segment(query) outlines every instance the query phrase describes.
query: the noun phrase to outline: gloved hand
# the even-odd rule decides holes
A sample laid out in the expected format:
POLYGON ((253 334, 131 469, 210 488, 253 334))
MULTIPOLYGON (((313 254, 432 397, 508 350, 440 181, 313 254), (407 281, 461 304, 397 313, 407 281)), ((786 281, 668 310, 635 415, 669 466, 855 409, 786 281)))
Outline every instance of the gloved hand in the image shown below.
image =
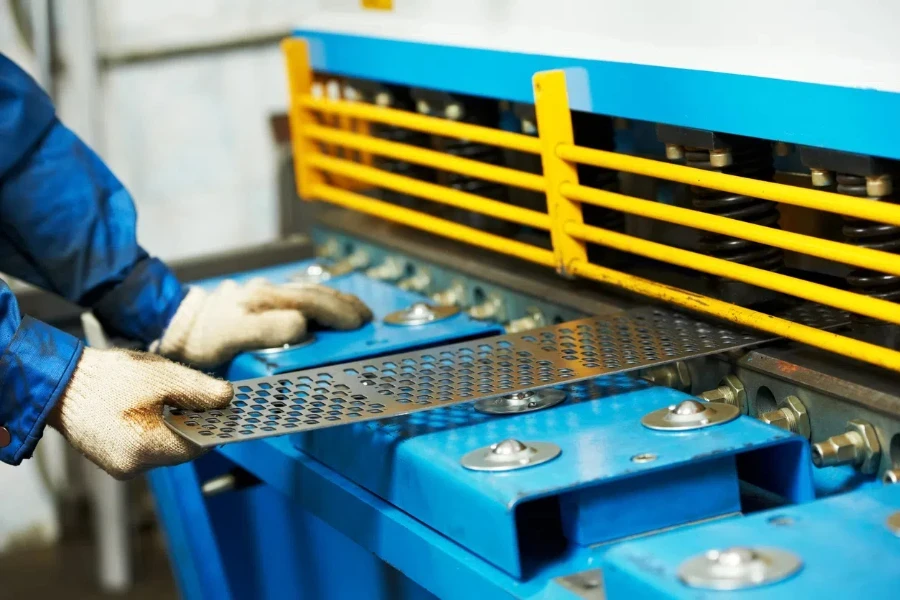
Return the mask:
POLYGON ((48 423, 61 432, 66 439, 93 462, 118 479, 126 479, 152 467, 176 464, 196 458, 204 451, 171 431, 162 421, 163 404, 187 409, 204 410, 225 407, 230 401, 234 391, 229 383, 206 375, 153 354, 119 350, 99 350, 86 348, 61 398, 48 417, 48 423))
POLYGON ((324 326, 336 329, 352 329, 360 327, 372 318, 372 313, 362 301, 355 297, 324 286, 301 284, 274 285, 262 279, 255 279, 243 286, 228 279, 210 293, 198 288, 192 288, 177 311, 160 341, 150 349, 163 355, 195 366, 207 368, 222 364, 244 350, 275 347, 301 340, 307 333, 307 319, 313 320, 324 326))

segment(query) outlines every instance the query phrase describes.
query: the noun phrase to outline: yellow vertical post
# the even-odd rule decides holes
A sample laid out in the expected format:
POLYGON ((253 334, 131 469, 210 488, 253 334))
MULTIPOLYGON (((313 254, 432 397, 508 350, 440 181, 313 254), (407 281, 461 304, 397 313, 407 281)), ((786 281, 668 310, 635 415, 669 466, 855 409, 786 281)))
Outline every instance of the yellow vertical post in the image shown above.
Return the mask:
POLYGON ((543 170, 547 188, 546 194, 547 206, 551 221, 551 239, 557 271, 566 277, 572 274, 570 266, 573 262, 587 262, 586 244, 570 235, 564 230, 567 223, 583 224, 581 203, 565 198, 559 190, 563 183, 578 184, 576 166, 558 157, 556 150, 560 144, 574 144, 572 123, 567 91, 565 73, 559 70, 536 73, 533 78, 534 95, 543 170))
POLYGON ((313 186, 324 181, 322 173, 304 163, 304 157, 319 152, 316 143, 304 135, 305 126, 316 124, 314 116, 309 109, 303 108, 298 100, 302 97, 310 95, 313 82, 313 75, 309 58, 308 45, 304 39, 288 38, 280 44, 285 57, 289 92, 289 118, 297 191, 301 199, 310 199, 310 192, 313 186))

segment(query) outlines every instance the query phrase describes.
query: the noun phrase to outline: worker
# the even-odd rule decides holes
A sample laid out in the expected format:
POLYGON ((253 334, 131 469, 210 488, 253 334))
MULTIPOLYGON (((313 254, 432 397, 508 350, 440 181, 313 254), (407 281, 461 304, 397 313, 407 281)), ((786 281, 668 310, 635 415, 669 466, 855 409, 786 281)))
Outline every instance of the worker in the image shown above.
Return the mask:
POLYGON ((322 286, 277 286, 258 279, 243 286, 228 280, 209 293, 198 288, 184 288, 165 264, 147 253, 136 241, 136 212, 131 196, 97 155, 57 119, 51 100, 33 80, 5 56, 0 55, 0 270, 91 309, 107 331, 144 343, 150 352, 85 348, 79 339, 19 312, 17 301, 7 284, 0 280, 0 461, 14 465, 31 456, 47 424, 57 429, 78 451, 118 479, 129 478, 151 467, 181 463, 199 455, 200 449, 171 431, 163 422, 163 405, 198 410, 221 408, 232 399, 232 385, 183 365, 207 369, 224 363, 244 349, 279 346, 304 337, 308 319, 339 330, 359 327, 372 318, 371 312, 359 299, 322 286))

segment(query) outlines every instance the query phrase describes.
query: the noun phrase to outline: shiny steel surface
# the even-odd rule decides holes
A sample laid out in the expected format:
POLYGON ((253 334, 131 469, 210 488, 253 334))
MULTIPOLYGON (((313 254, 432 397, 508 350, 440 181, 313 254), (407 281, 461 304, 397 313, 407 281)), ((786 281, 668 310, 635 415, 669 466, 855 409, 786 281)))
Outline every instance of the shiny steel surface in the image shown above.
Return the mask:
POLYGON ((802 560, 795 554, 776 548, 768 548, 732 547, 724 550, 712 550, 689 559, 682 564, 678 571, 679 578, 689 587, 714 590, 734 590, 757 587, 780 581, 798 572, 803 566, 802 560))
POLYGON ((475 410, 482 413, 500 415, 525 413, 551 407, 561 403, 566 399, 567 395, 564 391, 551 388, 538 390, 518 392, 493 398, 487 398, 477 401, 474 405, 475 410))
POLYGON ((423 302, 418 302, 405 309, 388 314, 384 319, 385 324, 400 326, 412 326, 425 325, 434 322, 440 321, 454 316, 460 312, 456 306, 433 306, 423 302))
POLYGON ((555 444, 544 442, 523 442, 513 439, 508 439, 501 442, 471 451, 461 458, 460 463, 464 468, 475 471, 501 472, 536 466, 550 461, 561 455, 561 448, 555 444))
POLYGON ((168 408, 164 419, 172 429, 201 446, 214 446, 244 439, 254 439, 403 414, 500 395, 536 389, 749 346, 766 341, 770 337, 728 329, 661 308, 642 308, 615 314, 584 319, 518 334, 511 334, 408 353, 244 381, 235 383, 235 400, 225 409, 202 412, 168 408))

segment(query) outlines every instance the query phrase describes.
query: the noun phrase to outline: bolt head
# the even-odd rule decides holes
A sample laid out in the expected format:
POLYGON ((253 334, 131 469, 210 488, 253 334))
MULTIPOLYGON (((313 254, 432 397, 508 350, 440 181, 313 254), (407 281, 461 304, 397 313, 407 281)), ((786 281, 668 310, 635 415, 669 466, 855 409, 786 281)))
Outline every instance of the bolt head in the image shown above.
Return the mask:
POLYGON ((697 414, 706 410, 701 402, 694 400, 684 400, 670 409, 673 414, 680 415, 692 415, 697 414))
POLYGON ((831 172, 826 170, 812 168, 814 169, 810 169, 811 178, 811 182, 814 187, 827 187, 833 184, 833 177, 831 172))
POLYGON ((460 120, 463 116, 463 110, 462 106, 456 103, 454 103, 449 105, 445 108, 444 115, 447 119, 455 121, 460 120))
POLYGON ((531 121, 524 118, 521 122, 521 129, 523 134, 530 135, 535 135, 537 132, 537 128, 535 124, 531 121))
POLYGON ((804 404, 795 396, 788 396, 784 401, 784 406, 793 412, 796 422, 797 434, 809 439, 811 434, 809 417, 808 412, 804 404))
POLYGON ((427 101, 419 100, 416 104, 416 109, 418 113, 423 114, 431 114, 431 108, 427 101))
POLYGON ((900 469, 892 469, 885 472, 882 478, 882 482, 885 484, 895 484, 900 483, 900 469))
POLYGON ((880 463, 882 450, 874 427, 870 424, 861 420, 852 420, 847 423, 848 431, 856 431, 861 435, 864 443, 865 451, 867 458, 859 468, 861 473, 870 474, 877 472, 880 463))
POLYGON ((675 161, 684 159, 684 148, 680 146, 672 144, 666 144, 666 159, 675 161))
POLYGON ((790 419, 783 409, 777 409, 760 415, 760 420, 770 425, 778 427, 787 431, 790 431, 790 419))
POLYGON ((709 156, 710 164, 712 167, 721 168, 726 167, 732 164, 733 160, 730 150, 726 149, 715 149, 710 151, 709 156))
POLYGON ((877 176, 870 176, 866 178, 866 184, 867 196, 872 197, 880 198, 890 195, 892 192, 892 180, 890 175, 879 175, 877 176))
POLYGON ((526 450, 528 448, 521 442, 514 439, 508 439, 494 445, 491 450, 493 454, 506 456, 520 453, 526 450))
POLYGON ((382 107, 389 107, 392 103, 392 97, 390 93, 386 91, 382 91, 375 95, 375 105, 382 107))

